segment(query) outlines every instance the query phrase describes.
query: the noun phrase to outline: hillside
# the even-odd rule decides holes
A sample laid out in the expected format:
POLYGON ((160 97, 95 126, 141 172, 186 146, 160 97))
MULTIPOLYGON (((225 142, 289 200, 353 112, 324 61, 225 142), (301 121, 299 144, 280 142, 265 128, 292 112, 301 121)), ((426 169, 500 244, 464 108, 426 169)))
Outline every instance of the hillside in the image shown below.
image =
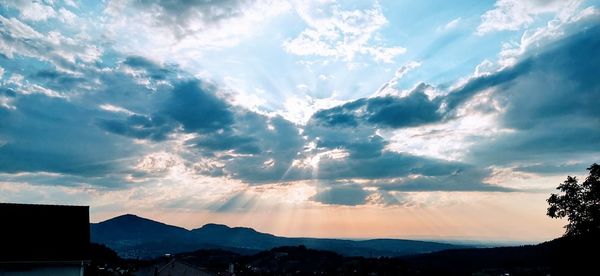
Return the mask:
POLYGON ((331 275, 504 275, 600 275, 600 267, 595 263, 596 255, 592 253, 600 244, 599 235, 584 236, 561 238, 535 245, 476 249, 447 250, 433 253, 396 257, 383 257, 371 258, 346 256, 330 251, 310 249, 303 246, 287 246, 274 248, 249 255, 240 254, 230 251, 214 249, 203 249, 145 261, 117 260, 100 247, 102 254, 95 254, 102 256, 109 255, 110 258, 102 257, 102 261, 93 260, 97 263, 112 263, 113 267, 127 267, 138 275, 153 275, 154 267, 160 267, 173 260, 194 266, 216 274, 223 274, 234 264, 236 275, 331 275), (109 258, 113 261, 104 261, 109 258))
POLYGON ((91 238, 93 242, 103 244, 113 249, 122 257, 147 259, 169 253, 187 252, 199 249, 223 249, 247 255, 277 247, 286 246, 298 246, 302 245, 312 249, 327 250, 348 256, 356 256, 371 257, 386 256, 390 257, 432 252, 443 250, 465 248, 465 246, 461 246, 443 243, 394 239, 379 239, 356 241, 339 239, 295 238, 280 237, 265 233, 258 232, 251 228, 239 227, 229 227, 225 225, 213 224, 207 224, 199 228, 191 230, 169 225, 133 215, 124 215, 98 223, 92 223, 91 228, 91 238))

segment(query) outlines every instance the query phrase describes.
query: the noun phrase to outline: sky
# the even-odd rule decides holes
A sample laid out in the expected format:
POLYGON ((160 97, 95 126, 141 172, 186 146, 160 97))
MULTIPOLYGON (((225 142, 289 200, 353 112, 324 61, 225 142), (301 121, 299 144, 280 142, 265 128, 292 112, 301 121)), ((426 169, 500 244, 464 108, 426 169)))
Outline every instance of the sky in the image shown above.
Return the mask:
POLYGON ((284 236, 367 238, 376 237, 540 242, 562 235, 565 221, 546 218, 547 198, 569 174, 583 179, 590 164, 600 161, 600 12, 599 1, 567 0, 431 1, 230 0, 46 1, 0 0, 0 202, 89 205, 91 221, 98 222, 127 212, 191 229, 210 222, 245 227, 284 236))

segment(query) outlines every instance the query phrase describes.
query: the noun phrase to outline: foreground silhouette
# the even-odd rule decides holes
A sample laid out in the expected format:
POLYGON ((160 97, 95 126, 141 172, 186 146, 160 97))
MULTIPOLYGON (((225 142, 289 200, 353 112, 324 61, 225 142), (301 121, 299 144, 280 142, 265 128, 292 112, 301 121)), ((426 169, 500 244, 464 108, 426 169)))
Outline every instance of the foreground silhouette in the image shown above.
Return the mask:
POLYGON ((589 174, 585 181, 580 185, 575 177, 568 176, 566 180, 556 188, 563 193, 562 195, 552 194, 548 199, 549 207, 547 211, 547 215, 553 218, 562 218, 567 217, 570 223, 565 226, 566 230, 565 235, 570 236, 592 233, 598 233, 600 230, 600 165, 594 163, 588 168, 589 174))
POLYGON ((278 247, 251 255, 245 255, 223 250, 201 250, 148 260, 133 260, 113 259, 117 254, 105 254, 111 256, 112 260, 93 261, 87 275, 101 275, 108 270, 113 271, 117 268, 127 268, 127 273, 133 275, 153 275, 154 271, 174 262, 187 265, 215 275, 228 275, 232 266, 236 275, 507 275, 600 275, 600 270, 595 262, 595 255, 587 253, 600 246, 600 239, 595 235, 584 235, 563 237, 536 245, 492 248, 447 250, 433 253, 390 258, 386 257, 375 258, 349 257, 329 251, 309 249, 303 246, 278 247), (104 268, 99 271, 98 266, 104 268))

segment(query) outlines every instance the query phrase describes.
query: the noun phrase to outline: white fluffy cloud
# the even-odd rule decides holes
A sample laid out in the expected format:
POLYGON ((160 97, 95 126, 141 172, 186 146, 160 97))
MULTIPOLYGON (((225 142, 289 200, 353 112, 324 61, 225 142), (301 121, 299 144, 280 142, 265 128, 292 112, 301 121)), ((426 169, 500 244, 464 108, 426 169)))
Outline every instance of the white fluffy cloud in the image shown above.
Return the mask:
POLYGON ((41 60, 52 62, 57 68, 63 71, 72 71, 72 66, 79 61, 86 63, 90 63, 98 60, 101 56, 103 51, 100 47, 93 45, 85 37, 68 37, 57 31, 53 31, 43 34, 35 30, 29 25, 16 18, 6 18, 0 14, 0 53, 10 58, 15 55, 19 55, 37 58, 41 60))
POLYGON ((514 43, 504 43, 499 54, 499 65, 503 67, 513 65, 518 59, 518 58, 534 48, 539 48, 560 38, 567 34, 571 33, 573 29, 581 28, 588 23, 598 22, 600 19, 600 11, 593 7, 589 7, 569 14, 569 16, 559 19, 556 18, 550 21, 545 25, 538 28, 525 30, 522 35, 519 41, 514 43))
POLYGON ((379 5, 374 6, 368 9, 344 10, 335 4, 308 4, 304 2, 295 6, 299 16, 303 19, 307 26, 298 36, 284 42, 285 50, 293 54, 305 56, 317 56, 339 58, 349 62, 353 61, 357 55, 365 55, 370 56, 377 62, 391 63, 396 56, 406 52, 406 48, 395 46, 390 47, 374 43, 374 38, 378 31, 388 23, 379 5))
POLYGON ((408 61, 399 68, 396 71, 393 78, 380 87, 374 95, 374 96, 393 95, 398 94, 399 91, 397 90, 396 86, 400 80, 408 73, 421 66, 421 62, 415 61, 408 61))
POLYGON ((50 18, 56 17, 57 13, 53 7, 42 2, 34 1, 20 0, 14 1, 6 1, 4 0, 0 2, 4 5, 18 9, 20 13, 22 19, 26 20, 35 21, 44 21, 50 18))
POLYGON ((482 21, 477 30, 477 34, 484 34, 493 31, 511 30, 512 31, 520 30, 527 27, 535 21, 535 17, 542 14, 555 14, 557 19, 562 21, 566 20, 576 12, 582 1, 580 0, 498 0, 495 5, 494 9, 488 11, 481 16, 482 21))

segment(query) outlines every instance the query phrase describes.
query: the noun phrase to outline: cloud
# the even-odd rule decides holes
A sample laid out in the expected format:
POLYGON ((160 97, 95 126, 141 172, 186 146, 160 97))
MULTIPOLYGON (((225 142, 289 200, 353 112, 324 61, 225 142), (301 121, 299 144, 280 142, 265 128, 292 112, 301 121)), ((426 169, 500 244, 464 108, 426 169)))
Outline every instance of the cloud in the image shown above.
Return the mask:
POLYGON ((520 30, 529 26, 535 21, 536 17, 542 14, 554 14, 557 20, 565 21, 575 13, 581 4, 582 0, 553 0, 549 1, 529 0, 498 0, 495 4, 495 8, 484 13, 481 17, 481 23, 477 29, 477 34, 483 34, 494 31, 510 30, 513 31, 520 30))
POLYGON ((128 56, 122 63, 130 68, 135 71, 138 70, 142 71, 144 75, 152 79, 157 80, 162 80, 166 79, 170 75, 172 75, 176 68, 170 68, 162 66, 143 57, 139 56, 128 56))
POLYGON ((331 181, 343 179, 353 181, 358 180, 368 187, 374 187, 395 186, 397 190, 416 191, 442 190, 447 191, 510 191, 501 187, 488 184, 486 180, 490 172, 459 161, 449 161, 423 156, 417 156, 402 152, 392 151, 389 147, 389 142, 378 135, 378 128, 371 124, 363 123, 355 125, 340 124, 333 126, 319 123, 312 119, 303 130, 311 147, 306 148, 301 156, 308 158, 301 162, 297 162, 288 176, 297 174, 301 177, 331 181), (408 181, 418 177, 418 181, 408 181), (419 188, 420 183, 424 186, 419 188), (389 183, 384 185, 380 183, 389 183))
POLYGON ((445 25, 437 27, 435 31, 442 32, 454 29, 455 28, 459 25, 463 18, 459 17, 447 22, 445 25))
MULTIPOLYGON (((313 149, 304 152, 305 156, 314 156, 299 164, 315 163, 311 177, 318 179, 380 179, 382 189, 406 191, 430 190, 485 191, 512 191, 507 188, 488 184, 486 180, 490 172, 480 168, 495 165, 506 166, 512 164, 532 164, 553 158, 560 162, 581 158, 591 160, 598 156, 600 134, 597 130, 599 123, 595 112, 594 99, 599 96, 598 82, 593 76, 597 53, 600 28, 595 26, 531 51, 513 66, 506 67, 498 71, 477 75, 446 94, 431 99, 423 92, 425 85, 416 88, 404 97, 390 96, 359 99, 342 105, 316 112, 304 128, 308 141, 314 143, 313 149), (472 113, 491 114, 500 130, 479 136, 473 136, 462 162, 443 161, 431 158, 390 151, 391 143, 377 134, 380 129, 420 128, 428 124, 448 124, 467 116, 472 113), (348 153, 340 158, 324 153, 338 151, 348 153)), ((302 175, 312 171, 308 168, 302 175)))
POLYGON ((18 9, 20 13, 22 19, 33 21, 45 21, 50 18, 56 17, 57 15, 56 11, 52 6, 42 2, 22 0, 11 0, 7 1, 0 1, 4 6, 11 7, 18 9))
POLYGON ((438 112, 438 104, 434 101, 430 100, 424 92, 420 91, 414 91, 408 96, 401 98, 386 97, 380 98, 372 98, 366 106, 367 118, 366 120, 381 127, 395 127, 393 128, 421 125, 429 122, 433 122, 440 119, 440 115, 438 112))
POLYGON ((528 71, 531 65, 530 61, 526 60, 520 62, 517 64, 499 71, 493 74, 485 74, 474 77, 470 79, 462 85, 450 91, 447 95, 443 97, 443 109, 448 113, 452 113, 458 107, 466 102, 473 97, 473 96, 486 90, 498 87, 507 87, 511 85, 513 80, 520 76, 522 72, 528 71))
POLYGON ((521 166, 514 168, 515 171, 526 172, 540 174, 545 174, 562 175, 566 173, 581 172, 585 171, 594 161, 593 160, 585 163, 571 163, 573 162, 568 163, 558 164, 550 162, 541 163, 521 166))
POLYGON ((589 155, 598 156, 600 132, 597 110, 594 100, 600 97, 600 83, 594 74, 596 65, 600 62, 598 50, 600 46, 600 27, 594 26, 533 52, 525 59, 511 69, 510 85, 499 85, 491 96, 501 103, 502 114, 499 121, 502 125, 513 130, 490 141, 482 141, 471 150, 471 158, 477 162, 493 163, 532 162, 557 158, 561 160, 568 158, 584 158, 589 155))
POLYGON ((465 165, 442 162, 438 160, 385 151, 378 156, 367 158, 356 158, 352 157, 345 159, 322 158, 319 163, 318 172, 318 177, 322 179, 358 178, 367 179, 380 179, 406 176, 414 173, 435 176, 450 174, 465 165))
POLYGON ((30 172, 52 172, 79 175, 101 176, 113 172, 121 171, 129 156, 140 148, 123 139, 105 134, 99 129, 92 126, 92 118, 102 115, 92 108, 84 107, 60 98, 47 97, 41 94, 31 94, 29 95, 16 95, 13 101, 14 109, 2 114, 2 127, 0 131, 0 138, 3 142, 0 148, 0 171, 9 173, 30 172))
POLYGON ((63 7, 62 6, 59 10, 58 15, 60 21, 66 24, 73 25, 75 25, 77 22, 78 16, 69 10, 63 7))
MULTIPOLYGON (((565 52, 569 50, 563 45, 575 37, 567 37, 560 41, 546 42, 544 47, 532 49, 517 62, 500 70, 483 74, 477 74, 458 86, 443 94, 433 97, 427 95, 436 88, 426 84, 419 85, 402 97, 394 96, 400 92, 386 84, 381 88, 375 97, 360 99, 327 109, 317 111, 311 119, 314 124, 320 124, 329 126, 354 127, 364 124, 387 128, 402 128, 419 126, 432 123, 444 122, 460 116, 457 110, 476 96, 487 91, 514 91, 513 86, 523 82, 523 75, 539 72, 541 68, 547 76, 570 74, 570 71, 582 73, 573 77, 583 84, 594 82, 584 70, 577 70, 578 66, 572 65, 568 59, 560 59, 569 70, 564 69, 549 61, 542 60, 538 55, 543 55, 547 60, 551 60, 549 52, 556 53, 557 51, 551 49, 560 47, 564 50, 561 55, 566 56, 565 52), (384 95, 380 95, 382 91, 389 91, 384 95), (548 66, 545 69, 539 66, 548 66)), ((540 104, 536 101, 522 107, 534 109, 540 108, 537 112, 544 113, 543 104, 551 104, 557 99, 550 97, 539 98, 544 103, 540 104)), ((595 31, 596 27, 592 27, 588 30, 583 32, 578 36, 584 36, 595 31)), ((500 97, 495 97, 493 102, 506 102, 500 97)), ((525 124, 526 119, 519 116, 518 120, 525 124)), ((488 106, 489 110, 498 110, 496 106, 488 106)), ((530 97, 528 93, 517 94, 523 97, 530 97)), ((588 105, 583 100, 574 104, 588 105)), ((408 67, 403 66, 399 71, 403 73, 408 67)), ((538 80, 529 81, 533 84, 538 80)), ((589 49, 588 54, 593 51, 589 49)), ((573 57, 579 59, 584 57, 573 57)))
POLYGON ((256 138, 249 135, 243 135, 231 133, 226 134, 212 135, 203 135, 193 140, 193 143, 199 147, 199 148, 206 149, 210 151, 232 151, 239 154, 261 154, 261 149, 256 138))
POLYGON ((398 69, 397 70, 395 73, 394 78, 394 80, 398 80, 404 77, 408 72, 413 70, 421 66, 421 63, 417 61, 409 61, 398 69))
MULTIPOLYGON (((532 76, 542 60, 549 60, 542 55, 527 59, 510 68, 473 78, 444 96, 431 98, 425 94, 426 85, 419 86, 403 97, 390 96, 361 99, 315 113, 300 135, 298 126, 280 117, 270 117, 245 110, 234 110, 225 100, 218 97, 218 88, 198 80, 174 80, 166 68, 137 58, 125 58, 123 64, 147 72, 157 72, 155 79, 168 80, 169 84, 160 86, 150 99, 142 100, 148 96, 138 95, 144 104, 140 106, 135 101, 116 98, 109 102, 124 104, 122 108, 125 112, 115 112, 110 108, 110 119, 102 119, 109 114, 102 114, 95 122, 103 129, 122 136, 163 142, 172 139, 170 135, 181 133, 192 134, 185 141, 186 148, 191 150, 188 159, 198 155, 219 162, 221 166, 207 167, 200 173, 208 175, 223 175, 252 184, 260 184, 313 179, 332 181, 343 179, 366 179, 372 181, 380 180, 384 184, 374 186, 388 190, 413 191, 425 190, 462 191, 511 191, 505 188, 487 184, 485 180, 489 173, 462 162, 448 161, 390 151, 387 147, 390 143, 376 132, 381 128, 396 129, 419 127, 427 124, 442 123, 453 118, 448 116, 448 110, 455 110, 479 94, 492 88, 499 101, 508 105, 503 110, 514 108, 502 99, 502 91, 510 91, 519 86, 523 76, 532 76)), ((125 71, 120 76, 135 84, 140 91, 149 91, 146 86, 135 82, 125 71)), ((510 116, 504 114, 502 122, 508 123, 510 116)), ((532 116, 517 116, 521 118, 536 118, 532 116)), ((536 138, 540 131, 529 136, 536 138)), ((535 151, 537 147, 530 147, 529 151, 535 151)), ((514 129, 516 125, 505 125, 514 129)), ((474 149, 485 142, 479 142, 474 149)), ((510 139, 514 143, 520 139, 510 139)), ((537 142, 540 147, 545 144, 537 142)), ((490 153, 489 158, 496 156, 490 153)))
MULTIPOLYGON (((222 135, 212 135, 211 139, 217 140, 223 138, 231 140, 232 144, 221 146, 232 151, 232 155, 225 154, 219 159, 225 163, 225 168, 232 177, 251 183, 271 183, 290 178, 299 179, 290 170, 293 162, 304 146, 304 141, 297 126, 279 116, 269 118, 262 115, 250 112, 245 112, 240 115, 231 131, 222 135)), ((206 147, 206 142, 201 140, 198 147, 206 147)))
MULTIPOLYGON (((37 23, 1 15, 0 20, 0 65, 3 70, 0 94, 0 170, 3 180, 51 185, 85 185, 118 188, 153 185, 165 179, 165 186, 181 182, 188 187, 201 182, 206 191, 219 190, 219 196, 230 197, 223 186, 260 188, 283 183, 318 183, 312 200, 327 204, 358 205, 376 202, 391 203, 398 191, 514 191, 508 188, 489 184, 493 165, 541 173, 546 163, 559 167, 579 158, 590 160, 598 156, 600 137, 595 103, 599 90, 595 76, 599 33, 598 27, 585 29, 558 42, 531 47, 512 64, 497 71, 487 70, 448 90, 421 83, 409 91, 397 91, 395 83, 421 64, 412 60, 400 67, 382 95, 354 100, 315 112, 304 125, 294 123, 274 113, 261 113, 236 106, 225 95, 226 86, 194 76, 159 57, 151 60, 136 51, 131 55, 93 46, 84 35, 70 37, 68 32, 42 32, 37 23), (442 145, 436 137, 464 135, 456 124, 475 125, 489 116, 502 131, 470 134, 464 148, 464 155, 457 158, 414 151, 416 135, 428 135, 429 141, 447 149, 455 145, 442 145), (404 141, 408 147, 397 146, 404 141)), ((217 2, 192 2, 186 7, 174 2, 150 2, 126 2, 109 12, 140 13, 124 20, 146 15, 151 19, 142 31, 170 32, 164 45, 192 43, 199 36, 223 29, 228 23, 250 15, 259 3, 217 2), (180 18, 167 16, 182 13, 180 18)), ((343 10, 335 5, 319 14, 302 15, 307 22, 306 36, 336 51, 328 56, 350 61, 360 55, 385 61, 389 58, 378 55, 388 49, 376 39, 377 33, 387 23, 379 6, 355 10, 343 10)), ((245 208, 258 199, 252 195, 240 195, 223 209, 245 208)), ((173 206, 191 206, 196 197, 187 197, 173 206)))
POLYGON ((429 87, 426 85, 419 85, 405 97, 387 96, 360 99, 343 105, 328 109, 318 111, 312 116, 313 123, 329 126, 350 126, 354 127, 360 124, 369 124, 385 128, 395 128, 415 126, 421 125, 438 121, 442 118, 442 113, 439 112, 440 104, 439 99, 431 99, 423 92, 429 87))
POLYGON ((113 67, 103 68, 74 67, 76 74, 57 71, 52 63, 37 63, 31 58, 14 55, 12 59, 0 58, 0 63, 12 77, 21 68, 28 68, 27 75, 4 80, 0 96, 8 99, 5 106, 0 106, 0 172, 5 173, 2 179, 11 182, 24 182, 45 185, 80 185, 96 187, 126 188, 129 184, 149 185, 158 179, 194 182, 203 176, 218 177, 225 176, 243 179, 253 171, 261 170, 270 179, 281 176, 287 168, 286 163, 302 148, 302 141, 295 126, 279 117, 270 118, 245 110, 233 110, 231 105, 217 95, 219 91, 215 86, 192 77, 167 65, 160 65, 139 57, 120 57, 113 67), (147 157, 153 152, 166 150, 179 158, 177 166, 163 170, 148 170, 146 164, 158 165, 161 159, 147 157), (64 97, 58 97, 45 93, 29 93, 16 84, 53 88, 64 97), (278 175, 260 167, 271 168, 278 175), (242 156, 251 152, 253 156, 242 156))
POLYGON ((102 49, 94 45, 89 44, 88 40, 83 38, 75 39, 63 36, 59 31, 53 31, 43 34, 35 30, 29 25, 15 18, 6 18, 0 14, 0 54, 12 59, 16 55, 29 57, 53 63, 56 68, 64 72, 75 72, 78 64, 89 64, 98 60, 102 55, 102 49))
POLYGON ((58 71, 56 69, 46 68, 47 69, 42 69, 28 76, 28 79, 38 82, 43 86, 57 91, 69 91, 73 89, 86 82, 87 81, 80 76, 74 75, 58 71))
POLYGON ((589 27, 598 24, 600 12, 593 6, 582 9, 578 9, 570 13, 568 17, 550 20, 543 26, 533 29, 529 29, 523 32, 519 41, 511 43, 504 43, 499 54, 500 58, 498 63, 503 66, 511 66, 522 58, 522 56, 527 55, 530 51, 534 51, 538 48, 542 48, 566 35, 572 34, 589 27))
POLYGON ((119 14, 128 10, 132 9, 141 14, 144 18, 150 19, 150 23, 155 27, 162 28, 167 28, 173 33, 176 38, 181 39, 186 36, 204 32, 212 28, 221 28, 221 26, 227 24, 229 20, 245 16, 255 8, 263 8, 268 5, 272 4, 279 6, 271 1, 242 1, 238 0, 210 1, 197 0, 189 1, 149 0, 151 1, 110 1, 107 7, 107 12, 119 14))
POLYGON ((383 14, 380 6, 376 4, 368 9, 344 10, 336 4, 320 6, 304 2, 297 5, 296 10, 307 26, 297 37, 285 41, 283 45, 285 50, 290 53, 303 56, 317 56, 337 58, 351 63, 357 55, 369 56, 378 62, 392 63, 395 56, 406 53, 406 48, 395 46, 388 47, 374 43, 373 39, 378 30, 387 24, 387 20, 383 14))
POLYGON ((421 66, 421 62, 415 61, 408 61, 399 68, 396 71, 393 78, 380 87, 374 94, 373 96, 379 96, 394 95, 398 94, 397 85, 400 80, 407 74, 412 71, 421 66))
POLYGON ((323 188, 317 191, 317 193, 313 197, 309 198, 314 201, 326 204, 335 205, 346 205, 351 206, 362 205, 367 202, 367 198, 372 192, 367 191, 363 189, 360 185, 354 184, 348 184, 337 183, 330 185, 332 186, 323 188))
POLYGON ((107 3, 103 12, 107 19, 106 23, 106 34, 113 40, 120 42, 115 48, 124 52, 139 55, 151 56, 158 60, 176 62, 185 67, 191 60, 196 59, 207 51, 234 46, 244 39, 250 37, 254 34, 271 19, 289 10, 290 6, 286 1, 259 0, 255 1, 228 0, 222 1, 174 1, 154 0, 146 1, 112 0, 107 3), (131 32, 136 34, 136 40, 129 39, 131 32))
POLYGON ((217 88, 213 85, 194 78, 186 79, 175 79, 178 68, 160 65, 139 56, 129 56, 121 64, 125 66, 122 70, 148 89, 157 90, 158 94, 147 100, 144 108, 148 113, 136 113, 120 107, 115 109, 113 105, 103 105, 109 107, 108 110, 127 114, 127 118, 109 119, 97 119, 97 125, 110 132, 121 135, 139 139, 148 139, 156 141, 165 141, 169 135, 177 132, 179 128, 185 133, 201 133, 205 135, 218 131, 229 131, 230 126, 234 123, 234 116, 231 106, 225 101, 217 96, 217 88), (147 85, 155 81, 155 85, 147 85))
POLYGON ((138 139, 148 139, 156 141, 161 141, 166 140, 168 135, 174 131, 174 127, 168 122, 166 118, 159 116, 151 116, 135 114, 132 114, 124 120, 120 119, 97 119, 97 125, 108 132, 138 139))
MULTIPOLYGON (((117 187, 123 187, 127 182, 124 178, 134 164, 137 155, 146 151, 146 146, 135 142, 127 137, 160 139, 150 135, 164 134, 168 131, 158 130, 160 126, 157 119, 149 120, 148 116, 137 113, 124 113, 96 107, 98 102, 115 102, 104 106, 116 106, 117 102, 132 110, 148 112, 138 106, 153 109, 148 104, 147 96, 153 91, 137 83, 131 76, 115 68, 100 70, 91 63, 87 66, 73 65, 69 72, 59 70, 61 64, 40 55, 53 56, 51 51, 46 52, 40 51, 33 55, 20 50, 13 55, 0 57, 0 63, 10 77, 2 80, 2 86, 7 89, 1 94, 9 100, 0 109, 1 124, 0 133, 0 172, 12 174, 33 173, 32 178, 39 177, 37 183, 43 183, 44 173, 52 174, 55 181, 51 181, 52 185, 59 185, 61 181, 65 181, 64 185, 83 184, 117 187), (117 124, 123 116, 129 116, 121 125, 117 124), (105 130, 122 134, 115 135, 105 130), (18 75, 16 71, 27 75, 18 75)), ((34 41, 40 37, 33 35, 34 39, 16 38, 24 43, 32 43, 44 47, 45 40, 34 41)), ((25 31, 36 34, 16 20, 12 19, 8 21, 15 27, 22 27, 25 31)), ((37 181, 29 180, 32 184, 37 181)))
POLYGON ((406 177, 397 179, 374 181, 372 185, 383 191, 401 191, 406 192, 429 191, 466 191, 489 192, 514 192, 519 190, 501 186, 489 184, 485 182, 490 173, 489 171, 472 168, 468 170, 458 170, 451 174, 439 176, 413 175, 406 177))
MULTIPOLYGON (((14 82, 38 86, 42 89, 53 88, 63 96, 50 101, 51 94, 22 92, 23 87, 15 86, 2 92, 2 97, 7 99, 5 105, 11 108, 1 108, 0 151, 3 157, 0 161, 0 170, 8 173, 31 172, 46 172, 73 175, 93 175, 99 177, 110 174, 120 175, 121 183, 146 181, 149 176, 135 167, 135 160, 151 151, 178 144, 183 153, 186 169, 198 174, 213 176, 226 176, 252 182, 271 182, 281 179, 302 147, 304 142, 296 125, 278 116, 269 117, 233 106, 218 95, 220 91, 215 85, 189 76, 170 65, 161 65, 140 57, 121 57, 114 66, 101 71, 77 67, 76 75, 55 70, 52 64, 45 63, 31 68, 28 77, 15 78, 14 82), (35 111, 35 107, 44 108, 40 111, 35 111)), ((32 61, 15 55, 12 59, 0 59, 8 74, 25 66, 32 61)))
POLYGON ((376 129, 370 126, 363 125, 355 127, 346 125, 342 126, 331 127, 330 125, 317 123, 310 121, 308 125, 304 127, 304 132, 311 146, 306 148, 307 154, 314 154, 321 150, 328 150, 343 149, 354 158, 362 158, 377 157, 381 155, 383 150, 388 142, 379 135, 376 134, 376 129))
POLYGON ((214 89, 208 85, 198 81, 187 81, 175 85, 170 97, 166 101, 163 112, 175 120, 182 124, 185 131, 190 132, 194 131, 203 132, 211 132, 223 129, 233 123, 233 115, 228 106, 224 101, 216 97, 214 93, 214 89))

